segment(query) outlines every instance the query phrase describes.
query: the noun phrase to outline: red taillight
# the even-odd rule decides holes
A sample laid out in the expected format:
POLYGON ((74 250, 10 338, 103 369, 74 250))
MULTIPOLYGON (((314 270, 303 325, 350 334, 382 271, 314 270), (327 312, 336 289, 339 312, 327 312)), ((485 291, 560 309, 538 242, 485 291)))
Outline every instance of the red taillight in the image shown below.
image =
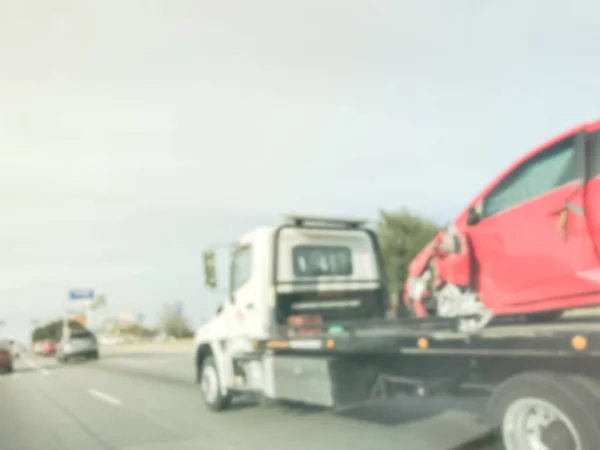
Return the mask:
POLYGON ((294 316, 289 316, 287 321, 289 327, 292 327, 293 331, 299 335, 310 335, 322 333, 323 330, 322 325, 322 317, 318 315, 292 315, 294 316))

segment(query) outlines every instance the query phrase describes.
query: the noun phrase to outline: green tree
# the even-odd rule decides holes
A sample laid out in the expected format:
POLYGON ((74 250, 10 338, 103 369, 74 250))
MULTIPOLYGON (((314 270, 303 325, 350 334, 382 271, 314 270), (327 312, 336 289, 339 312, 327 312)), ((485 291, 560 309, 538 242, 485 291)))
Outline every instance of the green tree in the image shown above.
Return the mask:
POLYGON ((177 307, 175 303, 167 304, 163 309, 161 320, 161 327, 166 334, 179 338, 190 338, 194 336, 194 332, 187 319, 176 314, 177 307))
POLYGON ((404 209, 397 212, 391 212, 381 211, 379 223, 377 228, 383 261, 388 279, 390 292, 392 296, 392 304, 395 305, 398 300, 407 277, 408 267, 413 258, 434 238, 441 228, 435 222, 404 209))
MULTIPOLYGON (((31 337, 32 341, 37 341, 49 339, 54 340, 59 340, 62 334, 62 329, 64 324, 62 319, 57 319, 59 320, 52 321, 36 327, 31 333, 31 337)), ((73 331, 86 330, 79 322, 73 320, 69 320, 68 325, 69 329, 73 331)))
POLYGON ((140 338, 152 338, 157 334, 155 330, 149 327, 144 326, 140 324, 135 323, 131 324, 122 325, 117 327, 112 331, 118 330, 120 335, 126 335, 135 337, 140 338))

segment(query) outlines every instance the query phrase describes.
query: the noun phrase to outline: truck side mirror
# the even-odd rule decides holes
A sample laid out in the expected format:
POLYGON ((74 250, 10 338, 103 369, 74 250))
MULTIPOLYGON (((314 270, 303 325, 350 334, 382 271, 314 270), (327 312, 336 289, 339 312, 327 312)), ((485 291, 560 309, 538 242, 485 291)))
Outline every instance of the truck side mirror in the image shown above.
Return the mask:
POLYGON ((481 218, 479 214, 474 207, 471 207, 468 212, 467 219, 467 225, 471 226, 475 225, 480 222, 481 218))
POLYGON ((217 285, 216 275, 215 260, 215 252, 210 250, 205 251, 203 256, 204 260, 205 281, 205 285, 213 290, 217 285))

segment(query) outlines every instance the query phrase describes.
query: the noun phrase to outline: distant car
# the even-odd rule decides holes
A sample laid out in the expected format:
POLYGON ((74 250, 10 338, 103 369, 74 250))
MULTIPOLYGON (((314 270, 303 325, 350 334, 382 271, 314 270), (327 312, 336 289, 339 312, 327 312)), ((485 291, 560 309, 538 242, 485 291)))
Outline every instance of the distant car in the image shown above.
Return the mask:
POLYGON ((99 359, 99 353, 97 339, 94 334, 87 330, 71 330, 70 332, 62 337, 57 346, 56 355, 58 361, 62 362, 66 362, 71 359, 77 357, 83 357, 87 359, 99 359))
POLYGON ((41 340, 42 341, 35 341, 32 346, 33 353, 37 355, 43 355, 44 351, 45 341, 41 340))
POLYGON ((51 340, 47 340, 43 342, 42 350, 42 354, 45 356, 53 356, 56 352, 56 343, 51 340))
POLYGON ((0 343, 0 373, 11 373, 13 370, 13 361, 11 347, 10 343, 6 342, 2 342, 4 343, 0 343))

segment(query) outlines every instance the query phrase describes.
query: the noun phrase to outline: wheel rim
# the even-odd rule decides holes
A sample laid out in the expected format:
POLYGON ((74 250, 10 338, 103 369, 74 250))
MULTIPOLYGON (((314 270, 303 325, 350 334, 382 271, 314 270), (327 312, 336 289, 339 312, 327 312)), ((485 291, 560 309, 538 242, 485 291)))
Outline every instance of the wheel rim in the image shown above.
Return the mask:
POLYGON ((514 402, 507 410, 503 420, 502 429, 503 439, 507 450, 582 450, 581 440, 576 428, 567 415, 554 405, 541 399, 533 398, 525 398, 514 402))
POLYGON ((215 368, 212 366, 204 367, 202 375, 201 386, 205 398, 209 403, 213 403, 217 400, 219 386, 218 385, 218 377, 215 368))

